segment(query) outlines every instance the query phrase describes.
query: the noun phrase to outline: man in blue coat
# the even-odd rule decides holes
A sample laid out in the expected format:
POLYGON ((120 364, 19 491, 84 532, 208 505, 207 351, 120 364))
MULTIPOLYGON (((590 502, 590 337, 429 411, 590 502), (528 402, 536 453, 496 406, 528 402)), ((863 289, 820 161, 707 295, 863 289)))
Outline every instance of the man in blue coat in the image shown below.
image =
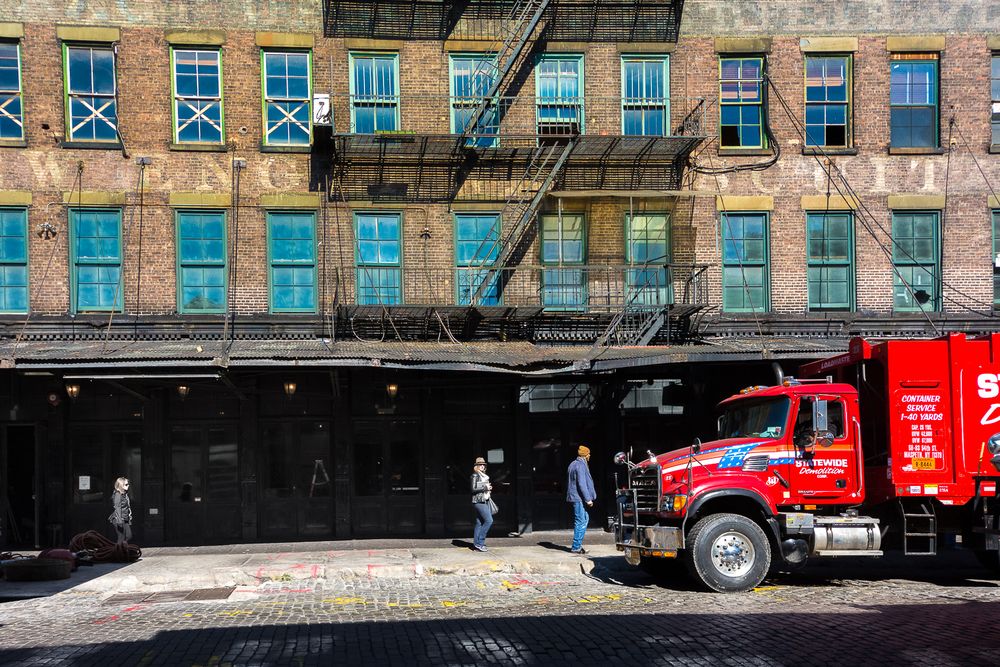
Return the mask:
POLYGON ((571 551, 577 554, 585 554, 586 552, 582 545, 589 519, 586 507, 592 507, 596 496, 593 479, 589 470, 590 449, 582 444, 578 449, 578 457, 568 466, 567 501, 573 504, 574 512, 574 533, 571 551))

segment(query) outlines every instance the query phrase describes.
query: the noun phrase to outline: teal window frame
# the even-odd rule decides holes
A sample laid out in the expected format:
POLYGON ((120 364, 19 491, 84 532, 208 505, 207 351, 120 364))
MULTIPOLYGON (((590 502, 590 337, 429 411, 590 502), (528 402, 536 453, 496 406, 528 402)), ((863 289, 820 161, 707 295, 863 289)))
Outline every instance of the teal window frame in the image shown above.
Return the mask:
POLYGON ((228 232, 226 210, 194 209, 177 209, 175 213, 177 260, 177 311, 182 314, 203 313, 227 313, 228 293, 228 255, 227 248, 228 232), (199 287, 203 289, 222 287, 222 303, 217 307, 192 307, 185 304, 185 289, 199 287), (208 220, 200 220, 203 224, 201 235, 186 237, 184 230, 187 216, 198 216, 202 218, 217 216, 221 219, 221 236, 205 236, 204 225, 208 220), (207 283, 206 271, 221 271, 221 285, 207 283), (213 257, 206 257, 213 244, 221 244, 221 254, 213 257), (198 272, 202 272, 200 284, 187 284, 187 276, 190 271, 192 279, 198 272), (201 257, 186 256, 188 249, 201 252, 201 257))
POLYGON ((622 96, 621 100, 622 130, 623 136, 669 136, 671 132, 669 93, 669 55, 622 55, 621 60, 621 74, 622 96), (645 76, 647 70, 654 70, 658 68, 661 74, 660 89, 645 76), (629 73, 629 65, 642 64, 642 72, 637 79, 629 73), (656 114, 660 114, 659 131, 656 131, 656 114), (629 120, 630 115, 638 114, 637 120, 629 120), (635 133, 636 124, 641 131, 635 133))
POLYGON ((121 312, 123 301, 122 240, 122 210, 118 208, 81 207, 68 209, 69 218, 71 257, 71 308, 73 312, 121 312), (87 214, 109 214, 115 217, 115 237, 101 233, 83 236, 80 232, 81 216, 87 214), (81 304, 80 294, 81 284, 91 284, 98 285, 98 292, 114 284, 111 302, 101 297, 96 305, 81 304), (96 254, 92 256, 80 253, 80 246, 84 243, 97 249, 96 254), (106 253, 104 249, 110 248, 110 238, 114 238, 114 254, 106 253), (86 273, 86 281, 82 280, 81 273, 86 273), (117 274, 117 279, 113 279, 113 274, 117 274))
POLYGON ((30 307, 30 297, 28 263, 27 208, 18 207, 0 207, 0 313, 27 313, 30 307), (10 305, 13 299, 16 306, 10 305))
MULTIPOLYGON (((221 48, 177 47, 171 46, 170 53, 173 139, 175 144, 213 145, 224 145, 226 140, 222 54, 221 48), (196 70, 194 74, 199 89, 194 95, 180 95, 177 84, 178 70, 177 56, 180 53, 196 54, 196 70), (200 54, 211 54, 215 56, 217 94, 212 94, 211 87, 203 95, 200 89, 202 75, 197 69, 201 67, 200 54), (202 139, 200 128, 198 139, 181 139, 182 130, 197 121, 199 129, 206 121, 209 126, 217 128, 219 135, 218 139, 202 139), (214 124, 214 119, 205 115, 214 105, 218 105, 218 125, 214 124), (186 118, 183 127, 181 118, 182 104, 192 113, 191 118, 186 118)), ((189 112, 184 110, 185 115, 189 112)))
POLYGON ((765 129, 766 100, 764 78, 766 59, 761 55, 747 56, 719 56, 719 65, 720 149, 766 149, 768 145, 765 129))
POLYGON ((113 46, 109 44, 71 43, 63 42, 65 137, 69 142, 120 143, 117 112, 117 64, 113 46), (103 72, 110 56, 111 87, 104 83, 96 85, 94 53, 102 53, 99 66, 103 72), (89 53, 90 68, 86 71, 71 66, 72 53, 85 51, 89 53), (93 121, 91 136, 85 136, 83 128, 93 121), (77 122, 78 117, 84 119, 77 122))
POLYGON ((23 84, 20 42, 0 40, 0 141, 21 141, 25 140, 24 125, 23 84))
POLYGON ((403 268, 403 249, 402 236, 403 216, 401 212, 378 211, 356 211, 354 215, 355 232, 357 241, 355 253, 356 275, 356 304, 361 305, 398 305, 404 302, 402 266, 403 268), (395 218, 396 236, 390 237, 382 234, 388 221, 395 218), (367 225, 363 228, 362 221, 367 218, 374 222, 374 227, 367 225))
POLYGON ((575 135, 573 131, 565 132, 559 131, 560 127, 568 127, 571 131, 575 123, 577 133, 584 134, 586 121, 584 103, 585 81, 584 56, 580 54, 547 54, 538 56, 535 68, 535 95, 536 129, 539 137, 569 137, 575 135), (550 63, 565 63, 572 62, 577 64, 575 95, 566 95, 562 93, 564 77, 561 68, 555 74, 555 96, 542 93, 550 90, 545 82, 548 76, 543 74, 542 67, 550 63), (549 127, 555 131, 550 132, 544 131, 549 127))
POLYGON ((1000 53, 994 52, 991 57, 991 146, 1000 146, 1000 53))
POLYGON ((893 265, 893 310, 900 312, 939 312, 941 307, 941 283, 940 278, 941 258, 940 211, 892 211, 893 265), (914 303, 914 295, 909 294, 911 289, 918 294, 920 290, 929 291, 927 301, 922 304, 914 303), (922 230, 915 229, 918 220, 928 221, 931 226, 922 230), (904 280, 910 285, 910 290, 904 285, 904 280))
POLYGON ((501 281, 501 271, 489 272, 478 267, 493 267, 499 255, 499 242, 502 225, 501 213, 497 212, 455 213, 453 217, 455 245, 455 304, 460 305, 470 305, 472 295, 491 273, 490 285, 482 289, 477 305, 492 306, 502 304, 501 281))
POLYGON ((853 212, 848 211, 806 212, 806 238, 808 303, 809 311, 853 311, 855 307, 854 226, 853 212), (841 285, 843 286, 843 298, 835 298, 841 285))
MULTIPOLYGON (((401 125, 401 119, 399 89, 399 54, 386 52, 353 52, 349 52, 349 77, 351 133, 374 134, 385 132, 399 132, 401 125), (373 77, 377 72, 377 60, 387 60, 392 63, 391 92, 381 92, 377 82, 371 92, 359 92, 356 68, 359 59, 372 59, 373 77), (371 132, 359 132, 357 114, 359 108, 370 108, 374 110, 371 132), (379 127, 379 117, 377 110, 381 108, 389 108, 393 110, 391 127, 379 127)), ((383 78, 381 86, 387 82, 383 78)))
POLYGON ((804 58, 805 133, 805 146, 810 147, 846 148, 851 146, 852 126, 852 78, 853 56, 845 54, 825 54, 806 54, 804 58))
POLYGON ((744 211, 740 212, 725 212, 721 213, 723 311, 736 313, 765 312, 770 311, 769 221, 770 213, 761 211, 744 211), (759 298, 747 293, 754 289, 759 298), (748 235, 748 224, 751 229, 748 235))
MULTIPOLYGON (((449 55, 449 84, 451 125, 453 134, 462 134, 469 115, 475 110, 489 91, 495 78, 493 73, 496 67, 496 55, 486 53, 454 53, 449 55), (468 74, 457 74, 456 65, 467 63, 471 66, 468 74)), ((480 147, 493 147, 497 145, 501 109, 495 104, 485 114, 474 131, 477 136, 466 140, 466 145, 480 147)))
MULTIPOLYGON (((935 55, 920 59, 891 59, 890 64, 890 148, 936 148, 940 146, 940 71, 939 60, 935 55), (921 112, 930 111, 930 128, 933 134, 928 141, 915 140, 915 128, 924 127, 913 120, 921 112), (922 82, 918 80, 918 67, 924 67, 924 74, 928 71, 933 73, 933 82, 922 82)), ((910 54, 898 54, 904 56, 910 54)))
POLYGON ((629 299, 634 292, 638 291, 631 303, 638 305, 668 305, 673 303, 671 263, 671 219, 668 211, 649 211, 640 213, 625 213, 626 262, 631 266, 627 271, 626 281, 629 299), (662 232, 650 229, 649 222, 662 220, 662 232), (639 220, 644 220, 646 224, 637 224, 639 220))
POLYGON ((586 271, 583 267, 587 257, 587 221, 585 213, 565 213, 539 216, 541 262, 542 266, 541 305, 548 310, 572 311, 585 309, 588 302, 588 287, 586 271), (567 223, 578 221, 579 229, 567 228, 567 223))
POLYGON ((264 146, 310 146, 313 140, 312 107, 313 84, 312 79, 312 52, 308 50, 288 50, 266 49, 261 51, 262 121, 262 141, 264 146), (292 81, 303 78, 289 74, 288 63, 289 57, 306 57, 306 91, 304 96, 292 93, 292 81), (287 135, 288 141, 272 140, 272 134, 277 131, 284 131, 287 135), (277 70, 278 59, 284 57, 284 75, 268 73, 277 70), (305 130, 305 141, 292 141, 293 129, 299 135, 305 130), (279 83, 284 80, 284 90, 278 90, 279 83), (275 70, 269 69, 273 59, 275 70))
POLYGON ((267 212, 269 281, 269 307, 271 313, 315 313, 318 309, 318 283, 316 229, 316 211, 292 210, 274 210, 267 212), (278 235, 279 218, 287 218, 290 225, 286 235, 278 235), (289 305, 278 293, 279 289, 290 288, 292 297, 289 305), (298 234, 296 222, 308 222, 308 235, 298 234), (308 287, 312 290, 307 302, 300 298, 308 287))

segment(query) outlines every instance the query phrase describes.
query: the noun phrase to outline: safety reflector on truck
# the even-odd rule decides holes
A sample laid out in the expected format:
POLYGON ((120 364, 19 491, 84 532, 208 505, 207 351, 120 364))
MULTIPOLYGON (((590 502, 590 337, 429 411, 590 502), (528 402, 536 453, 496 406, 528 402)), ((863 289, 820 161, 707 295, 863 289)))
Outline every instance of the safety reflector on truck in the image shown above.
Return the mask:
POLYGON ((983 482, 980 488, 981 495, 988 496, 995 496, 997 492, 996 482, 983 482))

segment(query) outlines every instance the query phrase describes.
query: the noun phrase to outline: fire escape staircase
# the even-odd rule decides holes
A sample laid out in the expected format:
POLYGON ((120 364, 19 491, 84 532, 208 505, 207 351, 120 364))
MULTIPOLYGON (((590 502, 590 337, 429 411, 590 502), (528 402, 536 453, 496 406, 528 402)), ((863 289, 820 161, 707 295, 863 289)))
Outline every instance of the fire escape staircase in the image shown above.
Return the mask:
MULTIPOLYGON (((505 20, 498 22, 499 37, 486 52, 494 54, 492 59, 483 59, 480 67, 485 68, 491 83, 476 106, 463 129, 460 145, 464 146, 469 135, 477 134, 483 120, 492 108, 496 114, 503 112, 498 106, 497 94, 506 87, 511 74, 517 71, 517 67, 551 0, 520 0, 515 2, 505 20)), ((474 83, 480 76, 473 76, 474 83)))
POLYGON ((535 148, 530 162, 499 213, 494 228, 499 230, 491 244, 488 236, 473 255, 483 263, 483 269, 476 279, 476 285, 470 300, 471 305, 480 304, 486 291, 502 291, 503 285, 511 276, 511 269, 519 263, 530 242, 531 233, 535 228, 536 214, 545 196, 549 191, 573 150, 576 140, 570 137, 564 144, 541 145, 535 148), (505 219, 514 223, 504 228, 501 223, 505 219), (496 259, 492 263, 488 260, 495 254, 496 259), (537 184, 535 190, 531 189, 531 184, 537 184))
MULTIPOLYGON (((624 306, 613 317, 604 332, 594 343, 594 347, 615 346, 645 346, 650 344, 667 321, 669 307, 665 304, 652 306, 642 303, 641 298, 651 289, 645 284, 628 285, 624 306)), ((629 269, 642 273, 642 265, 638 265, 636 269, 629 269)))

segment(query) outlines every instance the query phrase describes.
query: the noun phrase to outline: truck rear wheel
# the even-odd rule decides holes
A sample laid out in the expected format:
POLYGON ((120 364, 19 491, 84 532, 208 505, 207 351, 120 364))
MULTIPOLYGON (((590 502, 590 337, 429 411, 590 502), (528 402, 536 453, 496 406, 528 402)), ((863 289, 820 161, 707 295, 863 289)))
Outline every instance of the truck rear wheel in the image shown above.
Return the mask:
POLYGON ((717 514, 707 516, 697 522, 687 537, 687 562, 689 571, 708 588, 717 592, 745 592, 757 586, 767 574, 771 561, 771 551, 770 544, 763 530, 752 519, 736 514, 717 514))

